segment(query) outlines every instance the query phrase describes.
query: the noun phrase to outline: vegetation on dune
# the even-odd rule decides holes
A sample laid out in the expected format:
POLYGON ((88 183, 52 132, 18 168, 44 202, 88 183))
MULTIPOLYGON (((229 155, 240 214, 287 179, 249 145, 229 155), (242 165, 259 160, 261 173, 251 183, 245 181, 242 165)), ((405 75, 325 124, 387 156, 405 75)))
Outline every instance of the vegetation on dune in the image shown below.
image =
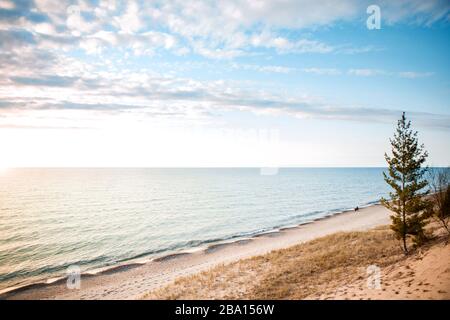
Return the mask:
POLYGON ((429 208, 428 215, 436 219, 450 235, 450 229, 449 225, 450 219, 450 168, 442 168, 434 171, 430 171, 429 178, 429 182, 432 193, 431 197, 432 199, 432 204, 429 208))
POLYGON ((172 284, 149 294, 143 298, 152 299, 301 299, 311 295, 320 293, 340 283, 344 284, 366 276, 366 269, 368 265, 375 264, 381 267, 396 262, 404 257, 397 242, 388 228, 384 227, 364 232, 356 232, 338 233, 264 255, 239 261, 225 266, 221 265, 210 270, 191 276, 178 279, 172 284))
MULTIPOLYGON (((321 299, 332 298, 338 293, 339 289, 358 282, 366 283, 368 266, 375 265, 383 270, 391 268, 397 268, 399 264, 407 264, 411 261, 419 261, 425 252, 437 244, 443 243, 442 228, 436 223, 428 225, 426 229, 429 234, 435 234, 434 238, 418 250, 411 250, 409 255, 405 256, 401 247, 389 227, 385 226, 362 232, 342 232, 323 237, 284 249, 273 251, 267 254, 242 260, 226 265, 221 265, 195 275, 179 278, 174 283, 149 293, 142 298, 147 299, 304 299, 321 299)), ((412 239, 408 239, 408 244, 412 245, 412 239)))

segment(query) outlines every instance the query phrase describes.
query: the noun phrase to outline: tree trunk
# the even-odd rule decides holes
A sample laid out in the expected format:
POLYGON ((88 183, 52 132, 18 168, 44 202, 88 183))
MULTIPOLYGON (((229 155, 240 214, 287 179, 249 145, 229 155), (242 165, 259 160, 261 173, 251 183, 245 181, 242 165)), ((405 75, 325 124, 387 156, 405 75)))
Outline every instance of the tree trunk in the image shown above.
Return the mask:
MULTIPOLYGON (((405 196, 406 195, 402 194, 402 210, 403 230, 403 241, 404 253, 407 254, 408 254, 407 244, 406 241, 407 231, 405 206, 406 204, 405 196)), ((402 193, 404 193, 405 185, 405 176, 402 172, 402 193)))
MULTIPOLYGON (((406 241, 406 234, 407 233, 403 232, 403 245, 405 254, 408 254, 408 251, 406 241)), ((404 227, 406 225, 405 221, 404 223, 404 227)))

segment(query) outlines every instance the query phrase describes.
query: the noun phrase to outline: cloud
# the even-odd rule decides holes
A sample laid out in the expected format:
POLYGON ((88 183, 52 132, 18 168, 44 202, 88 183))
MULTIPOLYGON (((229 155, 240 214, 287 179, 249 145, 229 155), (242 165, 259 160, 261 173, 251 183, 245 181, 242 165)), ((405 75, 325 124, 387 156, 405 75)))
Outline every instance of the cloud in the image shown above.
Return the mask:
MULTIPOLYGON (((32 92, 22 89, 20 97, 0 95, 0 114, 10 115, 12 111, 16 115, 22 112, 41 112, 45 110, 57 110, 61 112, 78 111, 88 114, 95 112, 118 114, 132 111, 138 118, 147 117, 181 117, 187 120, 202 117, 209 117, 222 112, 245 110, 256 113, 271 114, 283 114, 301 118, 312 118, 328 120, 393 123, 398 117, 402 110, 375 108, 352 108, 332 105, 320 98, 304 97, 285 97, 285 95, 254 88, 243 89, 239 83, 224 81, 200 81, 191 79, 157 75, 150 75, 144 72, 125 72, 119 73, 107 73, 97 74, 89 79, 81 75, 68 77, 56 76, 25 77, 13 76, 8 78, 16 85, 30 87, 30 91, 36 87, 44 87, 38 97, 32 92)), ((450 115, 410 112, 411 116, 418 125, 437 128, 450 129, 450 115)), ((11 93, 18 90, 5 90, 11 93)), ((51 113, 45 117, 52 117, 51 113)))
POLYGON ((18 76, 8 78, 15 83, 20 85, 35 86, 40 86, 63 87, 67 87, 73 85, 77 78, 71 77, 66 77, 50 75, 49 76, 31 77, 22 77, 18 76))
MULTIPOLYGON (((300 0, 269 1, 249 0, 233 0, 222 2, 207 2, 196 0, 187 2, 180 0, 174 1, 160 1, 157 5, 144 8, 153 19, 163 24, 176 33, 200 36, 223 32, 227 33, 257 25, 262 25, 267 28, 276 29, 281 28, 298 29, 329 25, 341 21, 347 21, 357 18, 367 19, 366 8, 373 3, 369 0, 364 1, 358 0, 344 0, 337 2, 333 0, 316 1, 300 0)), ((425 4, 419 0, 410 0, 408 1, 379 1, 378 5, 382 8, 382 14, 388 18, 390 23, 394 23, 411 19, 411 16, 421 16, 424 23, 434 22, 445 16, 445 11, 449 9, 449 4, 446 0, 429 1, 425 4)))
POLYGON ((391 77, 397 77, 409 79, 416 79, 429 77, 434 75, 434 72, 426 72, 404 71, 396 72, 384 70, 376 69, 368 69, 370 68, 362 69, 348 69, 347 71, 335 68, 323 68, 312 67, 300 69, 303 72, 316 75, 327 76, 334 76, 348 74, 346 75, 361 77, 386 76, 391 77))
POLYGON ((3 9, 10 10, 15 8, 15 4, 10 0, 0 0, 0 9, 3 9))
POLYGON ((333 68, 305 68, 301 70, 304 72, 309 73, 317 75, 325 75, 330 76, 337 75, 341 75, 342 73, 339 69, 333 68))
POLYGON ((293 68, 284 66, 274 65, 262 65, 248 64, 244 64, 232 63, 231 66, 233 69, 242 70, 247 70, 260 72, 267 73, 279 73, 286 74, 294 71, 297 69, 293 68))
POLYGON ((334 50, 334 48, 324 43, 318 41, 305 39, 291 40, 285 37, 275 35, 275 34, 266 31, 256 35, 253 35, 250 39, 250 44, 256 47, 272 48, 281 53, 328 53, 334 50))
POLYGON ((9 30, 0 30, 0 48, 5 51, 11 51, 11 49, 20 48, 31 45, 36 44, 35 36, 31 33, 25 30, 15 29, 9 30))
POLYGON ((351 69, 346 72, 350 75, 366 77, 377 76, 394 76, 402 78, 413 79, 423 78, 428 77, 434 75, 434 72, 425 72, 405 71, 395 72, 383 70, 375 69, 351 69))
POLYGON ((109 48, 117 47, 123 49, 131 49, 135 55, 152 55, 156 49, 161 48, 168 50, 177 47, 177 39, 173 36, 167 33, 152 31, 131 35, 104 31, 100 31, 96 33, 86 37, 81 40, 81 47, 85 49, 89 53, 95 53, 103 50, 109 48))
POLYGON ((145 24, 144 25, 143 19, 140 14, 140 9, 138 3, 135 1, 129 0, 127 4, 125 11, 122 16, 117 16, 113 18, 113 24, 116 25, 121 33, 130 34, 136 33, 143 28, 145 24))
MULTIPOLYGON (((230 59, 248 54, 253 49, 275 50, 279 54, 328 53, 355 54, 378 50, 372 46, 355 47, 347 45, 333 44, 308 37, 302 33, 286 35, 286 30, 309 30, 342 22, 361 20, 362 24, 366 18, 366 9, 371 1, 349 0, 337 1, 331 0, 319 1, 297 0, 271 1, 251 0, 234 0, 217 2, 196 0, 192 1, 173 0, 169 1, 76 1, 40 0, 32 1, 24 0, 12 2, 4 0, 0 8, 0 26, 20 28, 34 34, 38 45, 43 44, 55 48, 64 43, 64 50, 81 48, 90 54, 100 54, 110 42, 106 39, 99 38, 102 32, 111 33, 121 38, 115 46, 130 45, 135 55, 151 55, 157 50, 167 50, 179 55, 194 52, 207 58, 230 59), (151 39, 151 34, 165 37, 156 41, 151 39)), ((405 22, 428 25, 444 20, 448 21, 447 17, 450 6, 446 0, 429 1, 425 3, 417 0, 400 1, 380 1, 383 19, 389 24, 405 22)))
POLYGON ((400 22, 411 23, 409 24, 430 26, 439 21, 449 22, 448 15, 450 8, 450 3, 445 0, 438 0, 422 1, 418 0, 396 1, 383 0, 379 4, 382 9, 383 18, 389 26, 400 22))
POLYGON ((2 100, 0 100, 0 110, 3 109, 14 109, 21 105, 20 104, 20 103, 16 101, 2 100))
POLYGON ((404 72, 399 72, 398 75, 403 78, 414 79, 426 77, 430 77, 430 76, 434 75, 434 72, 420 72, 406 71, 404 72))
POLYGON ((17 20, 24 19, 34 23, 39 23, 49 21, 48 16, 43 12, 39 12, 34 9, 33 1, 29 0, 21 0, 17 1, 2 1, 0 8, 0 21, 16 22, 17 20))
MULTIPOLYGON (((366 9, 373 2, 357 0, 345 0, 337 2, 332 0, 318 1, 295 0, 275 1, 243 0, 232 0, 221 2, 189 1, 161 1, 156 5, 144 6, 143 10, 154 21, 154 25, 160 25, 175 35, 191 43, 196 44, 194 51, 209 57, 233 57, 244 54, 249 47, 274 49, 279 53, 324 53, 335 52, 347 54, 353 54, 366 52, 379 49, 367 46, 359 48, 347 47, 335 44, 328 44, 318 40, 299 36, 295 38, 283 36, 280 31, 285 30, 309 30, 338 23, 357 20, 364 24, 367 18, 366 9)), ((387 23, 391 24, 403 22, 417 21, 414 17, 423 17, 421 23, 428 24, 444 19, 450 5, 445 0, 435 1, 430 1, 425 5, 417 0, 408 1, 382 1, 379 5, 381 6, 383 18, 386 17, 387 23)))
POLYGON ((349 71, 348 69, 348 74, 357 76, 361 76, 365 77, 382 75, 386 74, 385 71, 381 70, 371 69, 350 69, 349 71))
MULTIPOLYGON (((130 54, 143 60, 143 66, 150 61, 149 56, 164 57, 169 54, 192 54, 214 59, 231 59, 247 55, 316 54, 355 54, 378 50, 372 46, 355 47, 315 39, 310 31, 342 22, 365 20, 368 1, 344 0, 338 3, 333 0, 317 1, 295 0, 273 1, 248 0, 212 1, 140 1, 124 2, 96 1, 23 0, 15 2, 0 0, 0 111, 2 115, 21 112, 70 111, 108 113, 134 112, 138 115, 200 117, 223 111, 248 110, 253 112, 282 113, 298 117, 360 121, 379 121, 390 122, 398 116, 398 110, 371 109, 355 109, 333 106, 314 99, 293 97, 260 91, 257 86, 244 90, 248 86, 230 81, 203 81, 158 74, 148 69, 130 71, 126 62, 130 54), (21 97, 14 96, 20 88, 21 97)), ((405 22, 428 25, 446 20, 447 2, 439 1, 421 2, 412 0, 393 3, 389 1, 381 1, 382 14, 390 24, 405 22)), ((368 77, 373 76, 393 76, 410 79, 432 77, 433 72, 402 71, 397 72, 374 69, 300 68, 272 64, 230 63, 234 68, 249 71, 285 74, 300 72, 316 75, 333 76, 344 75, 368 77)), ((449 120, 445 115, 423 115, 428 123, 447 128, 442 119, 449 120)))

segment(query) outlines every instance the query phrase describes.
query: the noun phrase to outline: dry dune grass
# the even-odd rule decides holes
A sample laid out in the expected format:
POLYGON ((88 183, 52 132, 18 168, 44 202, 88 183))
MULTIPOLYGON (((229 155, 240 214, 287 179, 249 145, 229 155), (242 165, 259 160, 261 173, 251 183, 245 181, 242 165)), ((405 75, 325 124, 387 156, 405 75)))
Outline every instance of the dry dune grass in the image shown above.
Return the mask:
MULTIPOLYGON (((142 298, 147 299, 278 299, 333 298, 333 294, 337 289, 352 283, 365 283, 367 276, 367 266, 376 265, 382 269, 394 268, 398 264, 408 264, 409 259, 418 253, 413 251, 410 256, 404 257, 399 244, 388 227, 384 226, 363 232, 355 232, 337 233, 285 249, 274 251, 264 255, 239 261, 228 265, 221 265, 210 270, 191 276, 178 279, 174 283, 150 293, 142 298), (326 291, 328 296, 324 297, 326 291)), ((436 237, 425 246, 417 250, 421 254, 435 245, 444 241, 442 235, 436 237)), ((436 225, 432 225, 428 231, 430 235, 438 230, 436 225)))
POLYGON ((366 267, 375 264, 381 267, 396 262, 404 257, 396 241, 389 230, 385 229, 364 232, 338 233, 287 249, 271 253, 268 258, 271 262, 271 267, 266 276, 250 290, 249 296, 258 299, 302 299, 315 292, 320 292, 335 286, 340 282, 351 282, 366 275, 366 267))
POLYGON ((176 280, 173 284, 146 295, 146 299, 301 299, 313 294, 338 285, 365 276, 367 266, 374 264, 381 266, 391 264, 404 258, 397 241, 393 238, 392 233, 386 226, 365 232, 338 233, 281 250, 274 251, 268 254, 236 262, 226 266, 222 265, 196 275, 176 280))

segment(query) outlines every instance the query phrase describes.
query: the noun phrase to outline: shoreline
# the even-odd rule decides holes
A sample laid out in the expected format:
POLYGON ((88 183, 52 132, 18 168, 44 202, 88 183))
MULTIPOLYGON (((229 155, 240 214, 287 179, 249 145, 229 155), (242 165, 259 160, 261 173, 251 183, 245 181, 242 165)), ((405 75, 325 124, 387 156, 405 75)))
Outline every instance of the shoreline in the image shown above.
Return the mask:
MULTIPOLYGON (((321 214, 323 215, 317 218, 307 218, 301 222, 292 222, 281 225, 266 228, 259 230, 240 233, 221 238, 211 239, 204 240, 195 246, 189 247, 182 247, 177 249, 165 250, 161 255, 149 253, 146 253, 107 265, 95 267, 81 272, 86 277, 113 273, 117 270, 118 272, 129 267, 143 265, 150 262, 157 262, 161 261, 182 255, 188 254, 199 251, 209 251, 211 247, 222 246, 232 244, 236 242, 247 241, 251 239, 273 234, 285 230, 294 228, 327 218, 355 210, 348 208, 334 209, 326 211, 316 211, 311 213, 307 213, 305 217, 321 214)), ((31 287, 50 285, 63 281, 67 281, 67 276, 60 274, 39 279, 14 285, 0 289, 0 300, 2 296, 17 291, 21 291, 31 287)), ((361 209, 381 204, 379 201, 370 201, 358 207, 361 209)))
MULTIPOLYGON (((147 264, 153 262, 158 262, 174 258, 199 251, 203 251, 207 252, 216 247, 220 247, 244 241, 249 241, 255 238, 270 236, 279 232, 295 228, 348 212, 353 212, 355 209, 346 208, 344 209, 334 209, 327 211, 319 211, 307 214, 304 216, 320 214, 325 214, 317 218, 305 219, 305 221, 297 223, 287 223, 283 225, 268 227, 262 230, 246 232, 222 238, 205 240, 197 246, 180 248, 166 251, 160 255, 144 254, 114 263, 109 265, 101 266, 82 272, 84 277, 88 277, 106 274, 111 274, 115 272, 120 272, 125 269, 147 264)), ((62 281, 67 281, 67 275, 55 275, 33 281, 15 285, 0 289, 0 300, 4 296, 15 292, 19 292, 30 288, 51 285, 58 283, 62 281)), ((359 210, 379 205, 380 201, 371 201, 359 206, 359 210)))
POLYGON ((278 249, 286 248, 296 244, 341 231, 347 231, 366 230, 381 225, 389 223, 390 212, 379 204, 374 204, 362 208, 358 211, 345 211, 329 215, 303 224, 276 228, 272 231, 256 234, 251 237, 245 237, 230 241, 216 242, 209 245, 173 253, 158 257, 146 262, 129 261, 125 264, 106 267, 96 272, 86 272, 81 274, 81 289, 68 290, 66 286, 66 277, 62 277, 51 283, 40 282, 11 289, 0 294, 0 299, 136 299, 148 292, 163 286, 181 276, 191 275, 203 271, 220 264, 228 263, 242 259, 263 254, 278 249))

